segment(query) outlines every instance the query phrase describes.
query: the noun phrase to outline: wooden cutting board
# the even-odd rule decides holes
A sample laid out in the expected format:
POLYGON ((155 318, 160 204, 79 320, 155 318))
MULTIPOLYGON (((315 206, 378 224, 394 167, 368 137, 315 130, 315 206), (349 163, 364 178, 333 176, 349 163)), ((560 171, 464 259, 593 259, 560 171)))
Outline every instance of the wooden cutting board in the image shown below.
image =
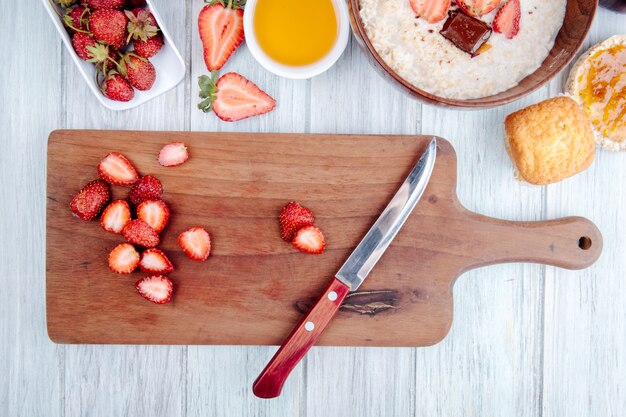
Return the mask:
MULTIPOLYGON (((47 173, 47 322, 50 339, 59 343, 167 344, 226 344, 279 345, 331 278, 386 205, 425 148, 429 136, 388 136, 102 131, 55 131, 49 137, 47 173), (73 217, 68 208, 70 199, 85 183, 97 177, 96 165, 110 150, 125 154, 143 174, 152 174, 162 181, 165 191, 163 198, 171 207, 172 217, 162 236, 161 248, 171 257, 176 269, 170 276, 177 288, 172 303, 155 306, 137 295, 132 285, 145 274, 138 272, 125 276, 114 274, 107 267, 108 252, 124 238, 103 231, 97 221, 86 222, 73 217), (302 254, 280 239, 277 217, 282 207, 293 199, 312 209, 328 243, 323 255, 302 254), (179 232, 196 225, 204 226, 211 233, 213 250, 207 262, 194 262, 183 255, 176 242, 179 232), (190 149, 190 160, 180 167, 162 168, 155 159, 161 147, 170 141, 184 141, 190 149)), ((450 143, 439 138, 437 162, 428 188, 409 219, 359 291, 351 295, 319 342, 324 345, 387 346, 421 346, 435 344, 447 334, 453 319, 452 287, 457 277, 469 269, 504 262, 539 262, 572 269, 590 266, 600 255, 603 237, 590 221, 577 217, 537 223, 497 220, 467 211, 456 198, 456 155, 450 143)), ((113 186, 113 197, 124 198, 129 189, 113 186)), ((513 195, 501 195, 502 199, 517 198, 513 195)))

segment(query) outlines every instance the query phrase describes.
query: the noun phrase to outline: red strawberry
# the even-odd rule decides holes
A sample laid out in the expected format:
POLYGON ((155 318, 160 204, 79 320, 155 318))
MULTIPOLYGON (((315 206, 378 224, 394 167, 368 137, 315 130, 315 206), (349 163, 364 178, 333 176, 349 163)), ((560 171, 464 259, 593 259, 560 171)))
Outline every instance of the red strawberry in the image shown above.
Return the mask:
POLYGON ((410 0, 410 5, 416 15, 425 19, 430 23, 435 23, 440 21, 446 17, 451 4, 451 0, 410 0))
POLYGON ((121 243, 114 248, 109 254, 108 263, 110 269, 119 274, 130 274, 135 270, 140 260, 140 256, 134 246, 128 243, 121 243))
POLYGON ((161 150, 158 156, 158 160, 159 164, 165 167, 172 167, 180 165, 187 161, 188 157, 188 153, 187 148, 184 143, 180 142, 173 142, 164 146, 161 150))
POLYGON ((171 273, 174 269, 173 265, 164 253, 160 250, 156 248, 146 249, 142 254, 139 264, 140 269, 144 272, 154 274, 166 274, 171 273))
POLYGON ((94 47, 96 44, 95 40, 89 35, 85 33, 81 32, 76 32, 72 37, 72 45, 76 53, 81 59, 86 61, 92 58, 88 49, 90 47, 94 47))
POLYGON ((319 254, 323 252, 325 247, 325 240, 321 231, 316 226, 307 226, 300 229, 296 234, 292 242, 292 245, 301 251, 311 254, 319 254))
POLYGON ((125 56, 124 61, 125 66, 126 78, 131 85, 138 90, 144 91, 150 89, 153 85, 156 79, 156 71, 154 66, 147 59, 134 55, 130 54, 125 56))
POLYGON ((137 8, 133 10, 125 10, 125 14, 128 19, 128 23, 127 27, 128 33, 128 40, 132 39, 136 40, 140 39, 145 40, 158 34, 159 29, 155 19, 148 9, 137 8))
POLYGON ((129 194, 129 199, 132 204, 137 205, 143 201, 150 200, 160 199, 163 193, 163 189, 160 181, 154 177, 149 175, 140 178, 132 187, 129 194))
POLYGON ((156 231, 145 222, 137 219, 138 220, 132 220, 126 224, 123 230, 124 237, 131 243, 148 248, 157 246, 160 240, 156 231))
POLYGON ((85 7, 79 5, 66 10, 63 20, 64 24, 72 31, 86 31, 88 22, 89 10, 85 7))
POLYGON ((164 228, 168 221, 170 214, 169 208, 163 200, 147 200, 140 203, 137 207, 137 218, 144 221, 158 233, 160 233, 164 228))
POLYGON ((112 100, 126 102, 132 100, 134 96, 134 91, 132 87, 124 77, 117 73, 110 73, 101 85, 101 90, 105 96, 112 100))
POLYGON ((117 152, 111 152, 102 159, 98 166, 99 177, 113 185, 117 185, 126 186, 131 185, 139 179, 139 176, 136 170, 130 161, 123 155, 117 152))
POLYGON ((156 26, 158 29, 158 25, 154 16, 149 10, 141 8, 142 7, 137 7, 133 9, 132 8, 132 13, 139 18, 142 12, 147 12, 147 22, 153 26, 156 26))
POLYGON ((202 111, 207 112, 213 110, 220 119, 231 122, 266 113, 274 109, 276 104, 275 100, 251 82, 239 74, 232 72, 226 73, 215 82, 218 74, 215 70, 210 77, 206 76, 199 77, 200 97, 204 99, 198 106, 202 111))
POLYGON ((206 260, 210 254, 211 244, 209 233, 204 229, 200 227, 193 227, 180 234, 178 238, 178 242, 186 255, 193 260, 202 261, 206 260))
POLYGON ((280 214, 279 218, 281 233, 281 238, 287 242, 291 242, 297 231, 306 226, 311 226, 314 222, 314 218, 313 213, 309 209, 302 206, 298 203, 292 201, 283 208, 280 214))
POLYGON ((161 34, 147 38, 144 42, 144 40, 139 39, 134 42, 134 52, 138 55, 144 58, 149 58, 157 54, 161 49, 164 43, 163 38, 161 34))
POLYGON ((111 9, 99 9, 93 11, 89 18, 89 26, 96 40, 103 44, 108 45, 116 49, 119 49, 126 45, 126 31, 128 19, 123 11, 111 9))
POLYGON ((135 286, 139 294, 144 298, 156 304, 162 304, 170 302, 173 291, 173 283, 168 277, 161 275, 152 275, 144 278, 136 282, 135 286))
POLYGON ((198 25, 200 37, 203 45, 204 57, 205 63, 209 71, 217 70, 221 69, 231 55, 244 40, 243 15, 243 7, 244 1, 230 0, 227 5, 222 1, 213 2, 209 5, 205 5, 201 11, 198 18, 198 25))
POLYGON ((125 8, 128 9, 138 8, 146 6, 146 1, 144 0, 126 0, 125 8))
POLYGON ((497 13, 493 22, 493 28, 495 32, 503 34, 508 39, 512 39, 519 33, 521 12, 520 0, 508 0, 497 13))
POLYGON ((131 213, 129 205, 126 200, 115 200, 105 208, 102 214, 100 222, 104 230, 110 232, 117 234, 121 234, 125 226, 131 219, 131 213))
POLYGON ((494 10, 500 4, 502 0, 456 0, 457 5, 464 11, 468 14, 476 17, 484 15, 494 10))
POLYGON ((94 10, 101 9, 123 9, 125 2, 125 0, 86 0, 87 6, 94 10))
POLYGON ((85 185, 79 193, 73 197, 70 203, 70 211, 83 220, 90 220, 94 219, 108 202, 110 198, 110 192, 109 185, 105 182, 101 180, 94 180, 85 185))

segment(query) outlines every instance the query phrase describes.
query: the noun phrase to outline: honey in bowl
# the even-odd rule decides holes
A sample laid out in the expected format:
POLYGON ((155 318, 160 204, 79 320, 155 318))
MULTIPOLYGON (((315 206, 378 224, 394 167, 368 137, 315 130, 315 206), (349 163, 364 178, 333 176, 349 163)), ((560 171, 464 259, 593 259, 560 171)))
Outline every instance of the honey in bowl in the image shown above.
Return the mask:
POLYGON ((254 32, 260 47, 271 59, 282 64, 290 66, 306 66, 319 61, 331 51, 336 41, 338 34, 338 27, 336 11, 332 0, 258 0, 254 14, 254 32))

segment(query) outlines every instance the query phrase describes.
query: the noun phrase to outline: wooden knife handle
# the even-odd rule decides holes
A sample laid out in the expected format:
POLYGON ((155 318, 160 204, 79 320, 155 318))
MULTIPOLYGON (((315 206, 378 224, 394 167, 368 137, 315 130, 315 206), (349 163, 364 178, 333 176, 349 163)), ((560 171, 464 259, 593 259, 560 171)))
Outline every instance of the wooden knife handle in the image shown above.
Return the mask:
POLYGON ((348 287, 336 278, 334 278, 323 294, 309 312, 294 329, 255 381, 253 385, 253 391, 256 396, 262 398, 274 398, 280 395, 283 386, 290 373, 313 345, 339 309, 349 291, 348 287))

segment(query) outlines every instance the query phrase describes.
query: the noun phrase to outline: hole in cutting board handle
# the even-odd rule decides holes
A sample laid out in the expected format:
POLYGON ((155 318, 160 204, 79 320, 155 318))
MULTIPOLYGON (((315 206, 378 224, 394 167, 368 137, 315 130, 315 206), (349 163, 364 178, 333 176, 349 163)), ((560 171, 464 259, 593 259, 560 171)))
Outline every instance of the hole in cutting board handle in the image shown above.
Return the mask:
POLYGON ((584 236, 580 238, 578 244, 579 248, 583 250, 588 250, 591 248, 592 244, 592 240, 588 236, 584 236))

